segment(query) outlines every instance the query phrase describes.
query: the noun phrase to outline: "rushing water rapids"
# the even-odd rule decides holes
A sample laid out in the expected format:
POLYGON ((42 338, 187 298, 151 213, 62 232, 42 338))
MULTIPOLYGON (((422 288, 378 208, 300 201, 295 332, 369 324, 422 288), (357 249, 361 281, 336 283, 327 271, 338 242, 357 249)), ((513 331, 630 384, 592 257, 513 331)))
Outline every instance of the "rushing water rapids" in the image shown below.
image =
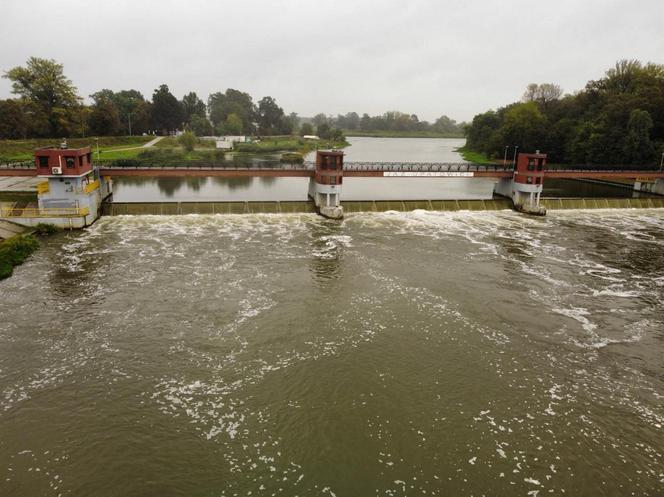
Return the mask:
POLYGON ((339 224, 313 216, 205 216, 104 218, 84 232, 64 233, 51 238, 0 289, 0 496, 221 496, 512 495, 655 496, 664 494, 664 211, 559 211, 537 220, 513 212, 449 213, 419 212, 352 215, 339 224))

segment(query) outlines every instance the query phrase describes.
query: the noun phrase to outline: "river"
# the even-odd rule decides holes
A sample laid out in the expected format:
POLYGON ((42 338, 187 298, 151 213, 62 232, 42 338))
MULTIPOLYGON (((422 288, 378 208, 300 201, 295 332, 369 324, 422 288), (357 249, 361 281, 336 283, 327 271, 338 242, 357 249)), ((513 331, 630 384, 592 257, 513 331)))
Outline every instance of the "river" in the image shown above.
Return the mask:
POLYGON ((87 230, 53 235, 0 288, 0 496, 309 496, 490 495, 661 496, 664 488, 664 321, 664 213, 660 210, 553 211, 544 218, 532 218, 509 211, 494 212, 350 214, 342 223, 305 215, 107 217, 87 230))
MULTIPOLYGON (((307 201, 308 178, 245 177, 237 178, 213 177, 116 177, 113 181, 113 201, 117 202, 258 201, 307 201)), ((344 178, 342 199, 352 201, 377 200, 416 200, 483 199, 491 190, 492 179, 464 178, 344 178)), ((346 162, 465 162, 456 149, 465 145, 465 139, 419 138, 384 138, 348 137, 350 146, 344 150, 346 162)), ((607 185, 586 183, 572 180, 546 180, 543 197, 632 197, 636 194, 629 189, 607 185)), ((264 154, 263 161, 277 165, 278 156, 274 154, 264 154)), ((315 151, 305 157, 312 162, 315 158, 315 151)), ((253 161, 259 160, 256 155, 251 155, 253 161)))

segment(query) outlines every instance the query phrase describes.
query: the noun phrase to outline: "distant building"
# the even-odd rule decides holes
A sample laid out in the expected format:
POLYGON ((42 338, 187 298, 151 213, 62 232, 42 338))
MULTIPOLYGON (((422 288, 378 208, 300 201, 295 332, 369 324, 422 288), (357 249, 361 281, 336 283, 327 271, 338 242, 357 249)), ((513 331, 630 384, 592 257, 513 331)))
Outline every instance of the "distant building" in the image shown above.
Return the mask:
POLYGON ((228 150, 232 149, 235 143, 244 143, 248 141, 247 137, 243 135, 227 135, 229 136, 216 137, 216 148, 219 149, 228 149, 228 150))
POLYGON ((303 135, 302 139, 316 140, 320 140, 320 138, 316 135, 303 135))

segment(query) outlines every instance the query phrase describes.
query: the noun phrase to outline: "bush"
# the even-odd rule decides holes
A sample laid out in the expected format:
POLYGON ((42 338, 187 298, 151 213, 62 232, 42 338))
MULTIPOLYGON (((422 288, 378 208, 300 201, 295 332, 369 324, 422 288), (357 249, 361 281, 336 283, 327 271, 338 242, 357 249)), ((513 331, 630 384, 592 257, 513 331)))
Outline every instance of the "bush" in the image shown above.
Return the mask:
POLYGON ((184 150, 188 152, 192 152, 197 142, 197 139, 195 134, 191 132, 187 131, 180 135, 178 139, 178 143, 182 146, 184 150))
POLYGON ((52 224, 48 223, 38 223, 34 228, 35 234, 42 236, 50 235, 54 234, 59 231, 58 227, 52 224))
POLYGON ((302 164, 304 161, 303 155, 299 153, 295 152, 288 152, 282 154, 280 160, 281 163, 289 163, 294 164, 292 163, 302 164))
POLYGON ((13 267, 18 265, 25 261, 39 246, 38 242, 32 235, 19 235, 8 239, 0 243, 0 280, 9 277, 13 271, 13 267))

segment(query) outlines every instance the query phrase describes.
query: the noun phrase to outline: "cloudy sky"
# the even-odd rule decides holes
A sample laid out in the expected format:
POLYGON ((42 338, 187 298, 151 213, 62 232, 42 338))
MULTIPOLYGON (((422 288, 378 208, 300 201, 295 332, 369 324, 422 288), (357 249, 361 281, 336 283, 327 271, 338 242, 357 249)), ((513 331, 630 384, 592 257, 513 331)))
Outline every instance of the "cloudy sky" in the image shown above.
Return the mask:
MULTIPOLYGON (((22 64, 31 56, 54 59, 64 65, 65 73, 85 97, 99 89, 138 89, 148 98, 159 84, 166 83, 178 98, 193 89, 205 100, 208 94, 231 87, 249 92, 256 100, 265 95, 273 96, 284 109, 307 117, 319 112, 334 114, 353 111, 377 114, 389 110, 401 110, 431 121, 443 113, 457 120, 469 120, 474 114, 518 100, 530 82, 558 82, 568 93, 582 88, 586 81, 599 78, 617 59, 628 58, 664 63, 664 0, 560 0, 547 2, 532 0, 270 0, 107 0, 0 0, 0 71, 22 64)), ((9 80, 0 79, 0 99, 11 96, 9 80)))

